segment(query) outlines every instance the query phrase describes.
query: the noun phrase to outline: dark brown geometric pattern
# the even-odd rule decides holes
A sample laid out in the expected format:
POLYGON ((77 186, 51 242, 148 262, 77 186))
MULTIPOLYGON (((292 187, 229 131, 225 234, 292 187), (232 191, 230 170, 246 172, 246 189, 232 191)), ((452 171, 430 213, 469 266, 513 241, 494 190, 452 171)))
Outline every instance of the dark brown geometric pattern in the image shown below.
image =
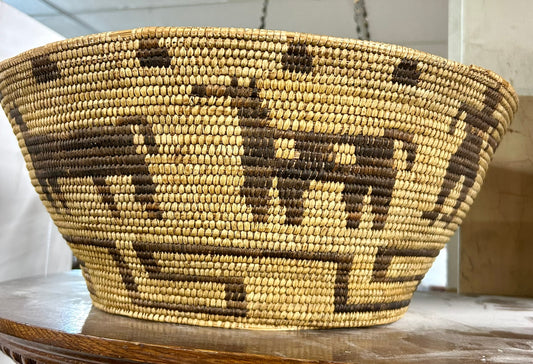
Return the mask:
MULTIPOLYGON (((397 309, 408 305, 410 300, 405 300, 387 303, 373 304, 348 304, 348 278, 353 258, 352 254, 343 254, 323 252, 289 251, 262 249, 252 249, 231 247, 193 245, 181 244, 133 242, 138 256, 152 259, 154 251, 162 253, 199 255, 207 257, 219 256, 241 258, 278 258, 290 260, 307 261, 332 262, 337 263, 337 269, 334 294, 335 313, 360 312, 368 312, 397 309)), ((242 317, 246 316, 246 297, 243 277, 239 276, 242 272, 234 271, 235 277, 222 277, 202 276, 162 273, 158 268, 147 272, 150 278, 154 279, 187 282, 209 282, 225 284, 227 308, 185 305, 175 305, 153 301, 141 300, 136 287, 128 286, 135 303, 139 305, 185 312, 207 313, 242 317)), ((70 236, 64 236, 71 245, 95 246, 110 250, 115 249, 115 241, 104 239, 70 236)), ((129 271, 129 275, 122 280, 129 283, 135 280, 129 271)), ((418 256, 425 253, 412 252, 418 256)))
POLYGON ((220 277, 193 275, 169 274, 161 274, 157 275, 151 274, 149 278, 154 279, 176 282, 213 283, 224 284, 225 290, 225 295, 226 307, 215 307, 195 305, 178 304, 138 298, 134 296, 132 302, 137 305, 155 308, 161 308, 174 311, 200 313, 228 316, 241 317, 246 317, 248 312, 246 302, 246 295, 245 286, 241 277, 220 277))
POLYGON ((291 72, 302 73, 311 73, 313 66, 313 57, 309 52, 306 45, 304 44, 291 43, 286 53, 282 57, 283 69, 287 70, 291 72))
POLYGON ((392 75, 392 82, 402 84, 408 86, 416 86, 418 82, 421 72, 417 70, 418 62, 414 60, 408 59, 402 59, 401 61, 395 68, 392 75))
POLYGON ((483 140, 483 136, 488 136, 487 144, 492 148, 494 152, 498 144, 496 140, 488 133, 489 129, 494 129, 498 126, 499 122, 494 116, 494 111, 502 99, 502 95, 497 89, 487 88, 484 94, 483 109, 480 110, 464 102, 461 105, 450 126, 448 133, 453 135, 460 117, 465 114, 464 120, 466 136, 450 159, 446 172, 434 209, 423 213, 422 217, 429 220, 431 226, 437 221, 444 221, 447 225, 452 221, 461 205, 466 199, 475 181, 478 171, 482 148, 483 140), (451 213, 442 213, 442 208, 446 199, 459 181, 463 176, 464 179, 460 193, 451 213))
POLYGON ((143 39, 139 40, 139 48, 136 52, 137 58, 139 59, 141 67, 169 67, 171 64, 171 57, 169 56, 167 48, 163 47, 159 47, 158 43, 158 39, 143 39))
POLYGON ((435 257, 439 254, 440 250, 438 249, 400 249, 389 247, 379 247, 375 258, 373 272, 371 282, 382 282, 389 283, 398 282, 419 281, 423 279, 424 275, 418 275, 395 277, 386 277, 387 273, 393 258, 398 256, 405 257, 435 257))
POLYGON ((32 65, 32 71, 35 78, 36 82, 40 84, 48 82, 60 78, 60 72, 56 62, 51 61, 49 55, 45 54, 32 59, 31 61, 32 65))

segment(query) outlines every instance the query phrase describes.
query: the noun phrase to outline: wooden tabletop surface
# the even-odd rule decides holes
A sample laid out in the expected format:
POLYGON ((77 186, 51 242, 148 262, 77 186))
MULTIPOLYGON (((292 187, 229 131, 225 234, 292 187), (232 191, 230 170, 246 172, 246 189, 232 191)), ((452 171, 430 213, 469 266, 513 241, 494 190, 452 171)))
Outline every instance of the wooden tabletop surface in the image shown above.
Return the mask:
POLYGON ((191 363, 279 363, 350 363, 459 362, 463 363, 476 362, 533 363, 533 299, 488 296, 468 297, 447 293, 416 293, 409 310, 403 319, 393 324, 373 328, 293 331, 233 330, 158 323, 111 315, 92 307, 85 285, 78 270, 45 278, 33 278, 0 283, 0 348, 18 362, 31 363, 166 363, 170 362, 191 363))

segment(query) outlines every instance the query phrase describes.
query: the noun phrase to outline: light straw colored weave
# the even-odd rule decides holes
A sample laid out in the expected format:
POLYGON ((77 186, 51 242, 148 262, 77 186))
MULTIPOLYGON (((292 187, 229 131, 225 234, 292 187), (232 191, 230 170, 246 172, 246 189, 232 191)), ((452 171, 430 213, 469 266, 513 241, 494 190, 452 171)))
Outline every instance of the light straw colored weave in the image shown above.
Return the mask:
POLYGON ((82 270, 95 306, 109 312, 152 320, 221 327, 309 328, 366 326, 394 322, 406 312, 412 293, 453 231, 459 226, 481 186, 488 164, 517 108, 517 96, 507 82, 491 72, 399 46, 279 31, 212 28, 146 28, 87 36, 55 43, 22 54, 0 64, 1 103, 19 140, 35 188, 75 255, 82 261, 82 270))

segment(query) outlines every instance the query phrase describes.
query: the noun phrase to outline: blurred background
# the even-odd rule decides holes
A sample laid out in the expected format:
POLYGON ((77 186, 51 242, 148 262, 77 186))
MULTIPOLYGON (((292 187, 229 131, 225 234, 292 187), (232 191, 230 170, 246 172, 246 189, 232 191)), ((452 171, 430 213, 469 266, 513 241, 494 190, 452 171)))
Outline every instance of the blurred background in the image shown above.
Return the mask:
MULTIPOLYGON (((67 38, 99 32, 128 29, 145 26, 214 26, 260 28, 265 0, 113 0, 5 0, 5 3, 14 7, 67 38)), ((447 57, 448 19, 448 0, 365 0, 370 38, 376 41, 399 44, 418 49, 442 56, 447 57)), ((266 5, 265 27, 269 29, 287 30, 353 38, 358 36, 354 19, 354 0, 269 0, 266 5)))

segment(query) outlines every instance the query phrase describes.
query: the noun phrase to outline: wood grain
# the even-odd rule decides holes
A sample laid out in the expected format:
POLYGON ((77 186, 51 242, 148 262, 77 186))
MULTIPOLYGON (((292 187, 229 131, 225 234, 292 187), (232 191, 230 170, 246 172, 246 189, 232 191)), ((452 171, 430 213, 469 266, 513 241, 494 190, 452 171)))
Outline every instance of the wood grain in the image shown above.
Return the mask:
POLYGON ((306 330, 296 331, 274 330, 235 330, 157 323, 108 314, 92 307, 83 281, 79 273, 74 272, 43 278, 24 279, 0 284, 0 349, 20 363, 243 363, 394 363, 431 360, 436 363, 453 361, 478 362, 480 358, 495 361, 510 360, 517 363, 533 362, 533 300, 487 297, 465 297, 444 293, 417 293, 409 312, 405 318, 394 324, 364 329, 306 330))

